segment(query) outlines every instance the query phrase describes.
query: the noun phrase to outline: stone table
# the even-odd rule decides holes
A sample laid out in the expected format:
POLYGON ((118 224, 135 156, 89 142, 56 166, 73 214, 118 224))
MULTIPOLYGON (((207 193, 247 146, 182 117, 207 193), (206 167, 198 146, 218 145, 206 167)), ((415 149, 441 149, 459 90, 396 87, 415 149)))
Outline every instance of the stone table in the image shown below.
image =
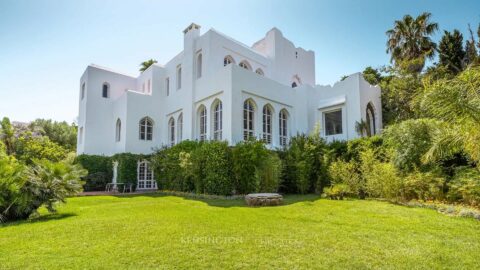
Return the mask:
POLYGON ((248 206, 274 206, 281 205, 283 201, 283 196, 277 193, 253 193, 245 196, 245 199, 248 206))

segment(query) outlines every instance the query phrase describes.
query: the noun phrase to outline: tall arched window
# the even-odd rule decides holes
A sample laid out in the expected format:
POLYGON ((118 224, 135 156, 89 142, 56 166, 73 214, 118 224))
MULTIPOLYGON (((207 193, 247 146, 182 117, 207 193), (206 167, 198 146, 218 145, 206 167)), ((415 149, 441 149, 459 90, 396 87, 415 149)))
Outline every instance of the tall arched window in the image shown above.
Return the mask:
POLYGON ((207 132, 207 112, 206 107, 202 105, 199 109, 198 113, 199 125, 199 140, 202 141, 206 140, 207 132))
POLYGON ((178 66, 177 67, 177 77, 176 75, 177 79, 177 83, 176 81, 177 85, 176 85, 177 90, 180 89, 181 89, 182 77, 182 69, 180 65, 178 66))
POLYGON ((215 104, 214 102, 213 111, 213 136, 214 140, 222 140, 222 118, 223 114, 222 109, 222 102, 218 100, 215 104))
POLYGON ((149 117, 145 117, 141 119, 139 123, 139 139, 142 140, 148 140, 148 141, 152 140, 153 134, 153 122, 149 117))
POLYGON ((157 187, 156 181, 154 179, 153 171, 148 161, 144 160, 137 163, 137 189, 156 189, 157 187))
POLYGON ((262 69, 258 68, 259 69, 256 69, 255 73, 256 71, 256 74, 263 76, 264 76, 264 73, 262 69))
POLYGON ((81 88, 81 99, 83 100, 85 96, 85 82, 83 82, 81 88))
POLYGON ((252 69, 249 63, 245 60, 241 62, 240 62, 239 66, 243 68, 248 70, 252 70, 252 69))
POLYGON ((265 105, 263 108, 263 132, 262 136, 264 141, 268 144, 271 144, 272 140, 272 110, 270 106, 269 105, 265 105))
POLYGON ((177 142, 181 142, 182 141, 183 125, 183 114, 181 113, 178 118, 177 123, 177 142))
POLYGON ((246 100, 244 103, 243 118, 244 136, 244 140, 248 140, 249 138, 254 137, 254 119, 255 107, 252 100, 246 100))
POLYGON ((375 117, 373 106, 371 103, 368 103, 366 109, 366 114, 367 130, 367 134, 368 136, 372 136, 376 134, 375 117))
POLYGON ((197 56, 197 60, 196 62, 197 66, 195 67, 197 67, 196 71, 197 79, 201 77, 202 75, 202 55, 200 52, 197 56))
POLYGON ((288 112, 284 109, 282 109, 279 114, 279 141, 281 146, 285 146, 287 145, 288 133, 288 112))
POLYGON ((108 83, 104 83, 102 87, 102 97, 104 98, 108 98, 109 96, 109 85, 108 83))
POLYGON ((228 55, 224 57, 224 66, 226 66, 232 63, 235 63, 234 59, 229 55, 228 55))
POLYGON ((169 127, 168 129, 169 145, 172 146, 175 144, 175 121, 173 117, 171 117, 168 123, 169 127))
POLYGON ((116 126, 116 130, 115 137, 116 142, 119 142, 121 139, 121 120, 119 119, 117 119, 116 126))

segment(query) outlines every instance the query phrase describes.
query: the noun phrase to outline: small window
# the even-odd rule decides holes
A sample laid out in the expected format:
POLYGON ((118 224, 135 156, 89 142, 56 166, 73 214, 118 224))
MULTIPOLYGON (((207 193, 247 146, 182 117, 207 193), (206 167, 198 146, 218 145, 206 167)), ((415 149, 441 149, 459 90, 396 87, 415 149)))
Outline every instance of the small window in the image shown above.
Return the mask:
POLYGON ((328 135, 333 135, 342 134, 342 109, 334 111, 324 113, 325 123, 325 135, 330 136, 328 135))
POLYGON ((169 121, 169 127, 168 131, 169 141, 170 146, 173 146, 175 143, 175 121, 173 117, 171 117, 169 121))
POLYGON ((222 140, 222 113, 223 115, 222 108, 222 103, 223 102, 219 101, 214 105, 213 110, 213 136, 214 140, 222 140))
POLYGON ((254 137, 254 118, 255 108, 253 103, 251 100, 247 100, 244 102, 243 117, 244 140, 248 140, 250 138, 254 137))
POLYGON ((182 77, 182 69, 180 65, 177 68, 177 90, 180 89, 181 89, 182 77))
POLYGON ((81 100, 83 100, 85 96, 85 82, 83 82, 81 88, 81 100))
POLYGON ((297 87, 297 83, 295 82, 293 82, 291 86, 293 87, 291 88, 296 88, 297 87))
POLYGON ((280 145, 284 147, 285 146, 287 145, 288 133, 288 114, 286 110, 284 109, 282 109, 279 114, 279 137, 280 145))
POLYGON ((197 74, 197 79, 200 78, 201 78, 202 74, 202 55, 200 52, 197 57, 197 71, 196 76, 197 74))
POLYGON ((109 85, 108 83, 104 83, 102 89, 102 97, 104 98, 108 98, 109 96, 109 85))
POLYGON ((256 74, 263 76, 264 76, 264 73, 262 69, 258 68, 255 72, 256 72, 256 74))
POLYGON ((166 95, 169 96, 170 84, 170 82, 168 76, 165 80, 166 95))
POLYGON ((235 63, 234 59, 229 55, 225 57, 224 60, 224 66, 226 66, 232 63, 235 63))
POLYGON ((181 142, 182 140, 183 124, 183 114, 181 113, 178 118, 177 123, 177 142, 181 142))
POLYGON ((121 139, 121 120, 119 119, 117 119, 116 125, 116 129, 115 138, 116 142, 119 142, 121 139))
POLYGON ((272 110, 270 106, 269 105, 265 105, 263 108, 263 133, 262 135, 263 139, 267 144, 271 144, 272 140, 272 110))
POLYGON ((145 117, 141 119, 139 125, 139 138, 140 140, 144 140, 151 141, 153 136, 153 122, 149 117, 145 117))
POLYGON ((295 58, 298 58, 298 51, 296 51, 295 54, 295 58))
POLYGON ((252 70, 251 66, 250 65, 247 61, 243 61, 238 65, 241 67, 247 70, 252 70))

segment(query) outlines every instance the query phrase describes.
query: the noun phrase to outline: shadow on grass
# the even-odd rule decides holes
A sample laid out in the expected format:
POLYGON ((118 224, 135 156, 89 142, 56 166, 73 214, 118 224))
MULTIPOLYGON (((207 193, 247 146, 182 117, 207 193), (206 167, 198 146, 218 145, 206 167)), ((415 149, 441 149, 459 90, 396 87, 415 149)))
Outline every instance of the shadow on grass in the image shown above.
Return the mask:
POLYGON ((5 227, 18 226, 26 224, 40 223, 45 222, 56 220, 60 220, 71 217, 76 216, 78 215, 74 213, 60 213, 62 214, 56 213, 50 213, 48 214, 42 215, 38 217, 25 220, 20 220, 3 223, 4 224, 0 223, 0 228, 5 227))
MULTIPOLYGON (((245 202, 244 198, 213 198, 203 197, 198 195, 192 194, 166 194, 159 192, 154 193, 133 194, 123 195, 113 195, 114 197, 121 198, 126 198, 149 197, 153 198, 170 197, 176 197, 181 198, 185 200, 201 202, 208 204, 209 206, 226 208, 233 207, 238 207, 259 208, 257 207, 249 207, 245 202)), ((320 199, 320 195, 316 194, 307 194, 305 195, 284 195, 283 205, 279 206, 270 206, 273 207, 279 207, 293 204, 298 203, 312 203, 320 199)))

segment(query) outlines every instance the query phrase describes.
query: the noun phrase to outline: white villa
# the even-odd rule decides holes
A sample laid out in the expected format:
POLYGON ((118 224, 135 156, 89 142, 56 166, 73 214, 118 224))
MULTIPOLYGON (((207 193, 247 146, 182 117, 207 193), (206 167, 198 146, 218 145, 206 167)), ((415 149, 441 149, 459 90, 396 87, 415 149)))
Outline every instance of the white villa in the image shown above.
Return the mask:
POLYGON ((199 25, 193 23, 184 30, 184 49, 165 65, 154 64, 137 77, 117 72, 92 64, 87 67, 80 80, 77 153, 83 154, 111 155, 124 152, 148 154, 161 145, 173 145, 183 140, 227 140, 231 145, 250 137, 262 138, 272 148, 282 147, 288 143, 289 137, 299 133, 309 133, 319 124, 321 136, 329 140, 348 140, 359 136, 355 128, 357 122, 366 121, 369 135, 380 132, 382 127, 380 88, 367 83, 359 72, 332 86, 315 85, 315 52, 297 47, 275 28, 266 33, 265 37, 255 43, 250 47, 212 29, 201 35, 199 25))

